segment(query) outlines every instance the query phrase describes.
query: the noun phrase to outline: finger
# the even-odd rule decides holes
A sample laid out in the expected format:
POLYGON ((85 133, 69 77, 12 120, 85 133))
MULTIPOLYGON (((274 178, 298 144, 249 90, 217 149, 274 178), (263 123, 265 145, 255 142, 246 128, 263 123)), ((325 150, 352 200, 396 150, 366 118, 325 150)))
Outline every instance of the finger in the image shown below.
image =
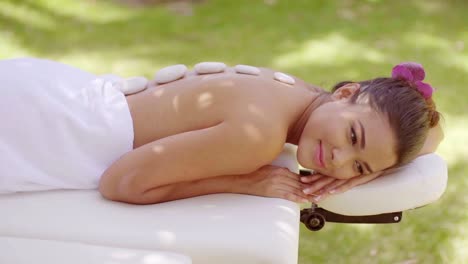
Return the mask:
POLYGON ((304 199, 310 202, 311 198, 310 196, 303 193, 302 189, 293 188, 285 185, 281 186, 274 187, 275 192, 276 191, 278 191, 286 195, 287 194, 295 194, 293 195, 300 197, 303 201, 304 199))
POLYGON ((312 202, 315 203, 320 203, 318 202, 322 201, 330 195, 329 193, 324 193, 315 197, 313 197, 312 202))
POLYGON ((328 193, 333 194, 338 194, 343 193, 353 188, 355 186, 350 182, 349 182, 342 185, 328 191, 328 193))
POLYGON ((325 194, 311 194, 307 195, 307 199, 310 201, 308 202, 317 203, 320 201, 321 201, 323 196, 327 196, 329 194, 323 193, 325 194))
POLYGON ((268 174, 273 175, 281 175, 279 176, 287 177, 292 179, 297 180, 299 179, 300 175, 290 171, 288 168, 281 167, 270 165, 268 165, 264 167, 268 172, 268 174))
POLYGON ((300 178, 301 182, 308 183, 314 182, 315 181, 319 179, 324 176, 319 174, 315 174, 313 175, 303 176, 300 178))
POLYGON ((337 194, 345 192, 356 186, 356 180, 350 180, 345 183, 341 185, 329 190, 328 193, 333 194, 337 194))
POLYGON ((349 180, 344 184, 336 188, 329 191, 330 193, 334 194, 341 193, 345 192, 354 187, 368 182, 376 178, 379 175, 369 174, 371 175, 366 175, 362 177, 357 177, 349 180))
POLYGON ((285 183, 290 186, 301 190, 301 192, 304 186, 299 180, 300 179, 300 175, 292 172, 288 170, 282 170, 278 172, 276 172, 278 176, 279 173, 280 178, 278 178, 282 180, 282 183, 285 183))
POLYGON ((336 179, 330 177, 326 177, 319 180, 310 185, 303 190, 305 194, 311 194, 316 192, 325 186, 336 180, 336 179))
POLYGON ((288 177, 283 177, 281 178, 281 182, 279 182, 279 184, 283 184, 303 194, 304 194, 302 190, 306 187, 306 185, 300 182, 297 178, 295 179, 288 177))
POLYGON ((284 174, 284 176, 296 181, 299 181, 301 176, 300 175, 295 173, 288 170, 283 173, 281 173, 283 176, 284 174))
POLYGON ((302 193, 301 195, 301 192, 295 192, 290 190, 280 189, 276 189, 278 190, 280 194, 280 198, 286 199, 294 202, 301 203, 305 203, 309 202, 309 198, 302 193))
POLYGON ((325 186, 321 189, 322 193, 327 193, 347 183, 350 180, 337 180, 325 186))

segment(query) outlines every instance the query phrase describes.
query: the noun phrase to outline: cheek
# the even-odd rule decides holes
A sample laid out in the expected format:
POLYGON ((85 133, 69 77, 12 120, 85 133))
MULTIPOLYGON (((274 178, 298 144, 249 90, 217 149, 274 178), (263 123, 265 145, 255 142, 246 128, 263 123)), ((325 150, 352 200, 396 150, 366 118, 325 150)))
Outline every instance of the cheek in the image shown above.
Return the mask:
POLYGON ((297 150, 297 161, 301 167, 308 168, 307 164, 305 164, 303 154, 301 147, 300 145, 297 150))
POLYGON ((304 167, 310 169, 314 169, 313 166, 314 166, 313 161, 314 150, 316 147, 318 142, 317 138, 316 138, 313 130, 310 130, 306 131, 306 128, 298 144, 297 155, 297 159, 299 164, 304 167))
POLYGON ((308 157, 308 150, 311 149, 310 142, 309 138, 301 137, 301 139, 298 145, 297 152, 297 160, 299 164, 303 167, 308 168, 310 169, 307 161, 308 157))
POLYGON ((347 143, 347 139, 349 131, 349 119, 342 116, 335 112, 331 112, 328 114, 322 114, 318 116, 315 116, 310 119, 311 131, 312 135, 317 139, 320 139, 333 146, 339 146, 347 143))
POLYGON ((332 130, 335 125, 336 121, 336 117, 331 111, 330 113, 326 112, 326 109, 320 109, 320 111, 318 111, 310 117, 310 118, 307 125, 308 127, 308 132, 316 136, 316 137, 320 137, 325 135, 332 130))
POLYGON ((325 144, 331 144, 331 145, 335 144, 336 139, 335 138, 338 134, 339 129, 335 126, 333 121, 327 120, 312 119, 311 121, 310 119, 310 126, 307 134, 306 134, 308 138, 312 141, 312 140, 318 143, 319 139, 325 142, 325 144))

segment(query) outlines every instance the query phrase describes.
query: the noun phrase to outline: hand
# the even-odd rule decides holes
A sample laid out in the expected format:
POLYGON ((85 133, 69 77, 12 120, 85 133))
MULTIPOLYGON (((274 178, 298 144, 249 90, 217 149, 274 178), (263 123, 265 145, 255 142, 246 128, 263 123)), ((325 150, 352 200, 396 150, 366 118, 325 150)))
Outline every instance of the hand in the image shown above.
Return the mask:
POLYGON ((251 173, 243 175, 238 175, 236 180, 241 186, 243 192, 248 194, 267 197, 281 198, 289 200, 294 202, 303 203, 311 201, 312 196, 305 194, 302 190, 307 186, 299 181, 301 176, 288 170, 287 168, 279 167, 271 165, 266 165, 251 173))
POLYGON ((369 182, 382 174, 382 172, 377 172, 365 175, 357 176, 353 178, 345 180, 341 180, 331 177, 326 176, 319 174, 315 174, 301 177, 301 182, 309 185, 303 190, 305 194, 309 195, 313 194, 317 195, 313 198, 313 202, 317 203, 332 194, 336 194, 345 192, 356 186, 369 182))

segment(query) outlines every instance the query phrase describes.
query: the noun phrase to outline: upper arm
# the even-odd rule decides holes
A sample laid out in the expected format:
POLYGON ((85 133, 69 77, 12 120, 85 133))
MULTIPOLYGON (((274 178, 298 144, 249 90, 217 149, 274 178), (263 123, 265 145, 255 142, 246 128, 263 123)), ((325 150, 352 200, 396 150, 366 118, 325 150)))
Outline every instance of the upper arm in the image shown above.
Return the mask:
POLYGON ((128 191, 140 193, 155 187, 183 181, 188 181, 222 175, 249 173, 270 162, 281 150, 282 145, 274 144, 273 135, 270 130, 264 128, 235 121, 224 121, 214 126, 173 135, 142 146, 124 155, 107 170, 102 177, 100 187, 101 192, 107 188, 115 189, 130 188, 128 191))

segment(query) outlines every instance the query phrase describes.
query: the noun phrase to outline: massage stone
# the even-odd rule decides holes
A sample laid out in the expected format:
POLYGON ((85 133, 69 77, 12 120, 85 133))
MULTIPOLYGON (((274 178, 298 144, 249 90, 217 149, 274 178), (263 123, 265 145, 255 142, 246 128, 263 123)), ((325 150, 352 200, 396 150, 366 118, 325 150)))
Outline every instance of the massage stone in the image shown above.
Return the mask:
POLYGON ((166 67, 158 71, 155 75, 154 79, 158 84, 162 84, 172 82, 179 79, 183 78, 188 70, 186 66, 182 64, 177 64, 179 65, 174 65, 166 67))
MULTIPOLYGON (((155 75, 155 82, 158 84, 163 84, 175 81, 180 79, 184 77, 188 70, 186 66, 181 64, 166 67, 158 71, 155 75)), ((194 71, 198 74, 211 74, 224 72, 227 68, 226 64, 219 62, 200 62, 194 66, 194 71)), ((239 74, 256 75, 257 77, 261 73, 259 68, 253 66, 247 65, 237 65, 234 67, 234 71, 239 74)), ((280 72, 274 72, 274 80, 287 84, 291 85, 295 85, 295 79, 287 74, 280 72)))
POLYGON ((241 74, 255 75, 259 75, 261 70, 256 67, 247 65, 236 65, 234 68, 235 72, 241 74))
POLYGON ((134 77, 128 78, 123 81, 117 83, 118 87, 119 90, 126 95, 137 93, 147 88, 148 83, 148 79, 144 77, 138 76, 139 77, 134 77))
POLYGON ((219 62, 203 62, 196 64, 194 67, 195 72, 196 72, 199 74, 203 74, 218 73, 222 72, 227 68, 226 64, 219 62))
POLYGON ((280 72, 275 72, 274 75, 275 80, 279 81, 280 82, 292 85, 296 84, 294 78, 290 76, 280 72))

